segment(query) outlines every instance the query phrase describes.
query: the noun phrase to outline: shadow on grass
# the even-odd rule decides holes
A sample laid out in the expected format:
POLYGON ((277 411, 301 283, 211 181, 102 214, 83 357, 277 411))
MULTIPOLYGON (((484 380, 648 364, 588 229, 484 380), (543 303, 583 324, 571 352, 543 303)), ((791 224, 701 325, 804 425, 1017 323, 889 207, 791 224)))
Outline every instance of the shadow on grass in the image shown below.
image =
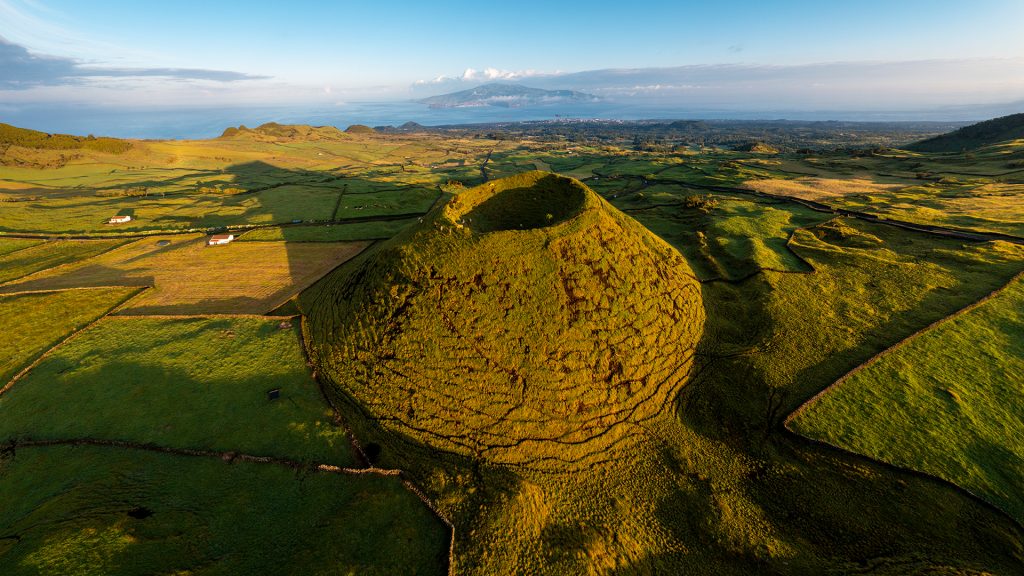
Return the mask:
MULTIPOLYGON (((982 296, 1013 275, 1011 270, 987 271, 989 286, 978 282, 955 261, 941 259, 941 249, 955 249, 963 244, 908 232, 871 230, 886 239, 885 248, 940 263, 963 281, 955 298, 933 289, 918 303, 862 334, 858 348, 842 351, 787 377, 769 373, 775 363, 784 375, 786 358, 757 361, 779 351, 768 337, 782 329, 768 308, 772 293, 782 288, 762 275, 739 283, 704 284, 704 300, 709 320, 697 356, 708 363, 681 392, 677 400, 678 423, 745 462, 741 476, 723 477, 725 470, 700 469, 698 487, 659 503, 658 515, 664 525, 699 549, 709 547, 727 564, 736 562, 749 572, 820 572, 842 566, 917 566, 910 571, 952 566, 967 569, 982 566, 1011 573, 1024 568, 1024 531, 1007 516, 943 482, 902 471, 845 452, 818 447, 787 434, 780 434, 781 422, 796 406, 874 353, 982 296), (678 521, 693 516, 723 521, 719 528, 678 521), (743 527, 742 516, 761 520, 743 527)), ((857 265, 845 258, 829 263, 831 274, 843 275, 842 267, 857 265)), ((841 328, 823 324, 801 328, 809 331, 841 328)), ((798 281, 816 282, 824 272, 820 271, 798 281)), ((843 299, 843 293, 822 294, 821 298, 843 299)))

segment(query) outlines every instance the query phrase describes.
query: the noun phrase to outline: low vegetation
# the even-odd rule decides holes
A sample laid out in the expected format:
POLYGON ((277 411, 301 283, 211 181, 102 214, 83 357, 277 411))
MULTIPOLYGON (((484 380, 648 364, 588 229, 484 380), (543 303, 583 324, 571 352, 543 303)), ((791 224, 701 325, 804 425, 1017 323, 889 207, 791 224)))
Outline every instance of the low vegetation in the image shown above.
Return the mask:
POLYGON ((537 172, 482 185, 459 195, 414 227, 318 286, 306 307, 315 357, 340 396, 351 398, 386 426, 439 449, 502 463, 545 468, 608 459, 629 443, 636 426, 657 416, 687 377, 703 321, 699 287, 679 254, 575 181, 537 172), (537 334, 560 333, 557 341, 538 341, 537 334))
POLYGON ((125 152, 131 148, 131 143, 127 141, 113 138, 102 137, 98 138, 91 135, 83 137, 60 134, 51 134, 12 126, 8 124, 0 123, 0 146, 7 145, 38 149, 59 150, 83 149, 116 154, 125 152))
MULTIPOLYGON (((0 571, 77 573, 444 572, 451 531, 395 479, 325 473, 309 465, 318 462, 396 469, 454 525, 454 574, 594 574, 1018 574, 1024 564, 1024 535, 1020 523, 953 486, 849 452, 866 439, 894 463, 944 477, 1014 514, 1020 482, 1016 399, 1019 287, 955 320, 942 320, 1008 282, 1024 268, 1024 140, 993 142, 966 152, 922 153, 897 148, 943 130, 939 125, 694 121, 621 123, 568 121, 462 127, 338 130, 271 124, 206 141, 137 141, 124 153, 8 147, 0 173, 0 231, 35 236, 27 241, 0 237, 0 262, 20 262, 2 291, 79 286, 150 286, 121 312, 66 341, 0 396, 0 442, 17 441, 0 455, 0 571), (838 406, 820 427, 844 436, 845 449, 828 448, 782 429, 788 415, 849 371, 936 321, 934 329, 883 355, 832 393, 858 381, 874 405, 838 406), (45 261, 48 234, 124 236, 131 244, 72 257, 73 264, 24 276, 62 261, 45 261), (73 440, 89 437, 151 444, 148 449, 209 449, 211 456, 175 456, 122 447, 41 447, 30 439, 73 440), (352 433, 347 436, 309 375, 296 333, 301 312, 312 369, 352 433), (268 313, 279 317, 139 318, 123 314, 268 313), (205 248, 205 233, 227 230, 241 236, 229 246, 205 248), (240 454, 268 454, 289 462, 256 464, 240 454), (128 224, 105 224, 115 213, 134 216, 128 224), (761 141, 778 152, 737 149, 761 141)), ((48 306, 46 296, 11 295, 12 369, 18 371, 80 324, 107 311, 99 302, 48 306), (69 322, 35 319, 51 309, 69 322)), ((62 292, 99 297, 104 289, 62 292)))
POLYGON ((0 284, 9 283, 38 272, 63 266, 76 264, 125 244, 126 240, 57 240, 44 242, 35 242, 28 244, 19 244, 22 249, 5 251, 0 257, 0 284))
POLYGON ((868 456, 901 466, 936 475, 964 487, 994 503, 1024 522, 1024 445, 1016 439, 1024 438, 1024 415, 1015 408, 1024 404, 1024 393, 1019 384, 1024 381, 1024 281, 1018 278, 1001 294, 965 314, 942 323, 884 355, 837 385, 804 409, 790 424, 795 431, 868 456))
POLYGON ((0 323, 4 328, 5 337, 0 341, 0 388, 4 387, 19 371, 69 335, 87 325, 116 307, 139 290, 130 288, 112 288, 91 290, 72 290, 60 292, 9 295, 0 295, 0 323))
POLYGON ((919 152, 961 152, 965 150, 971 150, 1009 140, 1024 139, 1024 113, 1001 117, 964 127, 950 133, 936 136, 911 145, 907 148, 919 152))
POLYGON ((390 238, 419 219, 416 218, 341 224, 309 226, 271 227, 261 228, 244 233, 238 240, 247 241, 330 242, 348 242, 362 240, 374 240, 390 238))
POLYGON ((0 258, 14 252, 40 244, 44 241, 43 240, 33 239, 16 239, 0 238, 0 258))
POLYGON ((447 529, 394 477, 305 473, 273 465, 107 448, 62 446, 18 449, 16 456, 8 452, 0 460, 0 573, 11 576, 27 576, 40 574, 141 576, 153 574, 189 574, 193 575, 295 573, 315 575, 344 574, 442 574, 447 552, 447 529))
POLYGON ((133 315, 172 314, 262 314, 274 308, 365 248, 368 242, 304 244, 278 242, 240 243, 211 247, 206 245, 207 237, 199 234, 144 238, 95 258, 85 260, 3 287, 0 291, 46 290, 98 286, 153 286, 145 294, 134 300, 122 313, 133 315))
POLYGON ((33 440, 60 440, 84 438, 126 441, 177 448, 229 451, 339 465, 352 463, 348 441, 306 370, 296 325, 290 320, 249 318, 165 320, 108 318, 51 353, 48 357, 0 398, 0 444, 33 440), (267 398, 270 390, 279 390, 279 399, 267 398))

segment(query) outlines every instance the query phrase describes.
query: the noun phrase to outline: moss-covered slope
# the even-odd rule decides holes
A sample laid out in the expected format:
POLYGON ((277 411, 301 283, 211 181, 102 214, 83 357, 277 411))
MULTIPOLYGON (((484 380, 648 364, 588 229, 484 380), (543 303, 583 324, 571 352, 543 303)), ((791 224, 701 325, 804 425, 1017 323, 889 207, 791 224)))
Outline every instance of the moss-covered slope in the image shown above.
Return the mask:
POLYGON ((434 448, 503 464, 549 469, 564 469, 614 456, 614 448, 626 446, 637 426, 662 411, 687 379, 705 318, 699 286, 683 258, 657 237, 606 203, 580 182, 538 171, 485 184, 455 197, 413 227, 321 284, 308 314, 312 356, 337 390, 390 430, 434 448))

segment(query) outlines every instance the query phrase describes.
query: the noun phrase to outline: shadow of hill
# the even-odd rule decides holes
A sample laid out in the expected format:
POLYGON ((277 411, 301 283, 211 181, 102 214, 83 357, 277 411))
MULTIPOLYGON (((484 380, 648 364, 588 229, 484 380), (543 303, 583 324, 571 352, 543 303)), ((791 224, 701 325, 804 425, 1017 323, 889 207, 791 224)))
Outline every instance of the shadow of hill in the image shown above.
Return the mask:
MULTIPOLYGON (((923 299, 862 333, 859 347, 841 350, 783 379, 772 372, 772 363, 786 365, 778 343, 770 336, 792 338, 772 294, 787 287, 774 277, 757 276, 738 283, 703 284, 708 323, 697 354, 706 364, 676 398, 678 422, 715 447, 716 458, 703 457, 704 467, 693 468, 694 455, 685 452, 667 459, 685 479, 679 494, 659 504, 659 518, 686 540, 694 536, 678 518, 700 517, 714 520, 696 531, 708 539, 700 544, 748 566, 746 573, 821 573, 846 564, 849 568, 871 566, 898 573, 981 566, 1016 572, 1024 565, 1024 530, 1007 516, 943 482, 888 467, 857 455, 817 447, 780 431, 782 419, 806 399, 873 354, 991 290, 964 274, 954 299, 942 290, 927 291, 923 299), (741 475, 723 479, 729 462, 740 462, 741 475)), ((956 249, 958 243, 900 231, 888 236, 885 247, 901 254, 917 254, 917 244, 936 245, 935 253, 921 252, 919 258, 934 262, 944 250, 956 249)), ((856 259, 829 261, 834 276, 853 278, 856 259)), ((832 291, 847 289, 829 284, 821 270, 806 276, 785 276, 805 282, 820 281, 832 291)), ((821 317, 818 324, 799 327, 806 332, 840 329, 821 317)), ((834 302, 844 295, 822 289, 817 297, 834 302)), ((903 281, 927 286, 928 279, 909 275, 903 281)), ((1012 271, 995 271, 988 281, 998 283, 1001 273, 1011 277, 1012 271)), ((640 572, 657 565, 657 559, 635 566, 640 572)), ((955 270, 957 263, 946 261, 941 264, 955 270)))

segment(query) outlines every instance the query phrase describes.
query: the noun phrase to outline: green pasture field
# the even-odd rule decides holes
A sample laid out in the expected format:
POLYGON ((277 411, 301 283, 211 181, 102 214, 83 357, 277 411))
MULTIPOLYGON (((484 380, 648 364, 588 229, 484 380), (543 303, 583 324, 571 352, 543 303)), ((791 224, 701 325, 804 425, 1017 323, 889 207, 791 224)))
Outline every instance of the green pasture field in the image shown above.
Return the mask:
POLYGON ((84 327, 109 311, 138 291, 134 288, 111 288, 0 296, 0 321, 4 327, 5 337, 0 340, 0 387, 6 385, 11 378, 41 354, 48 350, 75 331, 84 327))
POLYGON ((281 319, 239 318, 177 319, 108 318, 59 348, 0 397, 0 441, 91 438, 128 441, 180 448, 232 451, 338 465, 352 464, 351 450, 343 429, 334 424, 333 415, 306 369, 296 324, 280 329, 281 319), (270 389, 280 389, 280 400, 268 400, 270 389))
POLYGON ((0 237, 0 258, 13 252, 37 245, 44 241, 40 239, 27 239, 5 238, 0 237))
POLYGON ((791 180, 810 185, 795 195, 839 207, 910 222, 1024 236, 1024 164, 1019 164, 1024 144, 1009 142, 964 154, 921 154, 894 150, 885 153, 853 158, 836 155, 785 160, 743 184, 769 192, 790 194, 791 180), (888 187, 888 189, 843 189, 843 184, 858 180, 888 187), (808 182, 805 175, 825 180, 808 182))
POLYGON ((787 244, 796 229, 825 222, 830 216, 794 203, 770 201, 726 193, 707 193, 675 185, 657 184, 641 190, 619 195, 611 199, 612 203, 666 240, 684 255, 702 280, 717 279, 739 280, 764 269, 800 272, 807 272, 811 269, 787 244))
POLYGON ((53 240, 33 244, 16 251, 10 251, 0 256, 0 284, 11 282, 32 274, 59 266, 78 263, 127 243, 127 240, 53 240))
POLYGON ((0 573, 11 576, 57 574, 68 576, 140 576, 154 574, 204 575, 237 574, 440 574, 444 571, 449 533, 440 521, 394 477, 299 472, 281 466, 108 448, 61 446, 17 449, 17 456, 0 458, 0 573))
POLYGON ((790 424, 795 431, 877 459, 941 477, 984 497, 1024 522, 1024 441, 1024 414, 1018 409, 1024 402, 1024 283, 1018 279, 999 295, 967 313, 944 322, 886 354, 808 405, 790 424))
POLYGON ((408 219, 367 222, 343 223, 330 225, 274 227, 259 228, 245 233, 237 239, 241 241, 252 241, 323 242, 340 242, 383 239, 393 236, 406 227, 417 221, 417 217, 408 219))
POLYGON ((242 313, 260 314, 271 310, 365 248, 369 242, 362 241, 343 243, 288 243, 282 242, 234 243, 223 246, 206 246, 207 236, 191 234, 146 237, 91 259, 35 275, 28 279, 5 286, 0 291, 48 290, 78 287, 114 286, 152 286, 122 311, 133 315, 242 313))

